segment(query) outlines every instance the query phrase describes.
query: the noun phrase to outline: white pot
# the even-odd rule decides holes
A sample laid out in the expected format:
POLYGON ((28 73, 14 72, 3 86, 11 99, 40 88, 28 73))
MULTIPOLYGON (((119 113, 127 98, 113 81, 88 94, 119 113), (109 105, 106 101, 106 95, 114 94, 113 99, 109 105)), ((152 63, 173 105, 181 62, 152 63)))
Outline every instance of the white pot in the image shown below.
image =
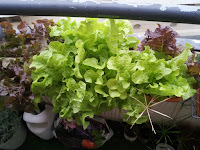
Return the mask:
POLYGON ((55 119, 57 115, 56 114, 52 112, 53 106, 51 105, 46 104, 45 107, 45 108, 41 113, 37 114, 27 113, 26 112, 23 114, 23 118, 25 122, 26 121, 27 126, 32 133, 33 133, 42 139, 47 140, 48 140, 54 137, 53 133, 51 132, 54 130, 53 125, 55 119))
POLYGON ((24 142, 26 138, 27 134, 27 132, 24 126, 22 125, 21 127, 17 129, 13 136, 6 142, 2 144, 0 144, 0 149, 8 150, 12 150, 16 149, 21 146, 24 142))
POLYGON ((132 137, 128 136, 124 131, 124 135, 125 139, 131 142, 132 142, 136 141, 137 137, 137 135, 136 135, 132 137))
POLYGON ((171 146, 169 145, 164 143, 160 143, 156 146, 156 150, 176 150, 171 146))

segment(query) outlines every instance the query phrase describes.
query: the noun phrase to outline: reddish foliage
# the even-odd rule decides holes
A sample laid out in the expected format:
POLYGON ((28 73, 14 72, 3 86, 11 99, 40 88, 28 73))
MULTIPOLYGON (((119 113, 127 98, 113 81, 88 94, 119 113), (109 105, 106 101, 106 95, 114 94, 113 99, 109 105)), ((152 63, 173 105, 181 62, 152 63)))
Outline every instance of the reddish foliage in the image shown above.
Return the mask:
POLYGON ((20 23, 17 27, 18 31, 14 30, 12 24, 8 22, 1 22, 0 25, 3 29, 5 37, 1 41, 0 50, 0 56, 2 57, 0 60, 0 97, 4 97, 7 96, 7 99, 5 101, 5 105, 16 109, 22 111, 30 112, 34 109, 34 105, 32 103, 33 98, 34 100, 34 95, 31 91, 31 82, 32 84, 31 76, 31 72, 29 68, 29 60, 33 55, 37 54, 43 50, 48 45, 47 43, 50 39, 48 31, 50 31, 49 25, 54 25, 54 21, 45 19, 43 20, 38 20, 34 25, 35 28, 31 29, 28 23, 24 21, 20 23))
POLYGON ((167 26, 166 27, 162 27, 159 23, 158 25, 158 29, 157 27, 154 32, 148 29, 145 34, 146 37, 141 41, 138 47, 139 52, 140 51, 143 51, 145 46, 149 45, 151 49, 154 50, 161 52, 163 52, 168 55, 171 55, 173 57, 177 56, 181 51, 181 49, 177 47, 176 42, 176 37, 178 37, 179 36, 177 32, 176 32, 171 28, 167 26))

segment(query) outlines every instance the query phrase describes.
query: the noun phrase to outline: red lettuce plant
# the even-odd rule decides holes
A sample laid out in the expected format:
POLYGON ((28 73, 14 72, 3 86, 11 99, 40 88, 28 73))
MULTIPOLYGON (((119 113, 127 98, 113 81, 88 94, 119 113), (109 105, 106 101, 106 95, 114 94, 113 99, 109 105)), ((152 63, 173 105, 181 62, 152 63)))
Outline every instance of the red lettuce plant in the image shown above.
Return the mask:
POLYGON ((1 22, 0 25, 3 29, 4 35, 3 39, 0 40, 0 81, 0 98, 2 99, 6 97, 5 104, 7 106, 12 107, 18 110, 29 112, 31 112, 34 108, 32 101, 34 99, 34 95, 31 91, 31 85, 32 81, 31 76, 31 72, 29 69, 29 60, 33 55, 37 54, 46 48, 46 47, 50 41, 49 33, 50 31, 49 25, 54 26, 54 21, 45 19, 43 20, 39 20, 35 23, 33 28, 30 27, 29 24, 24 21, 19 24, 16 30, 13 27, 11 23, 7 22, 1 22))
POLYGON ((148 29, 147 30, 145 34, 146 37, 142 40, 138 46, 138 50, 141 51, 142 51, 146 48, 143 48, 148 45, 149 47, 150 45, 151 49, 157 51, 162 52, 173 57, 177 56, 182 50, 181 48, 176 45, 176 37, 179 37, 178 33, 173 30, 173 29, 168 26, 164 27, 159 24, 158 23, 158 28, 156 28, 154 32, 148 29))

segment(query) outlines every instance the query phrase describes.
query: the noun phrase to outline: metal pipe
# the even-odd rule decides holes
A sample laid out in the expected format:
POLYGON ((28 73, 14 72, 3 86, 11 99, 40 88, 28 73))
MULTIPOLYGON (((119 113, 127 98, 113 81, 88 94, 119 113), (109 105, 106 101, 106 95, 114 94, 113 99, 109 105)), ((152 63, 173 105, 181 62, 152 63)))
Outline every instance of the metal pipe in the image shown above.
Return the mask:
POLYGON ((80 0, 77 2, 74 0, 16 0, 0 0, 0 15, 25 15, 48 16, 60 16, 83 17, 91 17, 106 18, 129 19, 139 20, 158 21, 170 22, 185 23, 200 24, 200 6, 185 6, 181 5, 167 6, 158 4, 152 5, 140 5, 131 3, 111 2, 106 2, 84 1, 80 2, 80 0))

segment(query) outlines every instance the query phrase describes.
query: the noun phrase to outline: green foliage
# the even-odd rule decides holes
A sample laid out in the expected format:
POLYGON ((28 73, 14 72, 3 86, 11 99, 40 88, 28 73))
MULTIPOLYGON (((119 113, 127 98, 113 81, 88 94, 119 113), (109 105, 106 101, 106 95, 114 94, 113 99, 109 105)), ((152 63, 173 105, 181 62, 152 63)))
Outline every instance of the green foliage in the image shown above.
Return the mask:
MULTIPOLYGON (((140 42, 137 48, 137 50, 141 51, 145 50, 145 46, 150 46, 151 49, 155 51, 155 54, 156 58, 161 59, 169 60, 179 55, 184 50, 184 46, 176 43, 176 37, 178 37, 179 36, 177 32, 172 29, 172 28, 168 26, 164 27, 159 24, 158 23, 158 28, 155 29, 155 31, 152 31, 148 29, 147 30, 145 34, 145 38, 140 42)), ((198 53, 196 57, 195 56, 195 54, 192 54, 187 60, 185 63, 187 64, 188 70, 188 74, 193 76, 195 78, 195 82, 197 83, 193 84, 193 87, 198 88, 200 85, 200 81, 199 77, 200 73, 200 67, 199 63, 198 63, 194 63, 195 59, 198 62, 200 61, 200 57, 198 53)), ((175 66, 178 64, 176 63, 174 66, 175 66)))
POLYGON ((94 139, 96 145, 98 146, 102 144, 105 140, 106 138, 102 136, 103 132, 103 130, 93 130, 92 132, 92 136, 94 139))
POLYGON ((156 144, 161 143, 159 142, 163 141, 167 144, 172 144, 173 146, 173 142, 176 142, 171 139, 172 134, 173 135, 175 135, 175 137, 179 135, 178 134, 182 131, 177 130, 173 130, 173 126, 171 127, 165 127, 164 125, 160 125, 159 123, 159 128, 161 129, 157 130, 158 134, 161 135, 159 140, 158 140, 156 144))
MULTIPOLYGON (((48 49, 33 57, 33 61, 30 67, 34 68, 32 72, 32 91, 39 97, 34 101, 36 105, 40 101, 39 96, 44 95, 52 99, 54 107, 54 111, 59 113, 60 118, 66 118, 71 122, 74 116, 78 124, 86 128, 90 124, 84 120, 87 117, 93 118, 94 115, 98 115, 105 111, 111 110, 115 107, 118 107, 120 111, 124 109, 128 111, 124 116, 126 121, 131 124, 139 117, 140 113, 144 111, 145 107, 129 96, 133 96, 137 98, 143 103, 145 103, 144 98, 141 92, 137 92, 136 87, 148 94, 157 94, 161 96, 180 96, 185 99, 193 95, 196 91, 191 87, 194 81, 193 77, 186 75, 187 68, 185 63, 191 54, 190 49, 191 47, 188 43, 185 50, 179 55, 169 60, 160 59, 155 56, 155 52, 146 46, 144 51, 140 52, 134 50, 130 51, 129 49, 135 49, 139 41, 131 36, 132 32, 132 28, 130 23, 126 21, 112 20, 108 20, 102 23, 98 22, 97 19, 89 19, 79 22, 71 21, 69 17, 67 20, 60 20, 56 26, 51 27, 51 36, 57 36, 62 38, 63 42, 54 41, 50 43, 48 49)), ((135 122, 139 124, 147 120, 147 116, 143 116, 135 122)))
POLYGON ((0 110, 0 142, 1 144, 6 142, 8 139, 12 137, 12 136, 21 125, 21 118, 18 113, 18 112, 10 110, 12 109, 6 108, 2 108, 4 109, 0 110))

